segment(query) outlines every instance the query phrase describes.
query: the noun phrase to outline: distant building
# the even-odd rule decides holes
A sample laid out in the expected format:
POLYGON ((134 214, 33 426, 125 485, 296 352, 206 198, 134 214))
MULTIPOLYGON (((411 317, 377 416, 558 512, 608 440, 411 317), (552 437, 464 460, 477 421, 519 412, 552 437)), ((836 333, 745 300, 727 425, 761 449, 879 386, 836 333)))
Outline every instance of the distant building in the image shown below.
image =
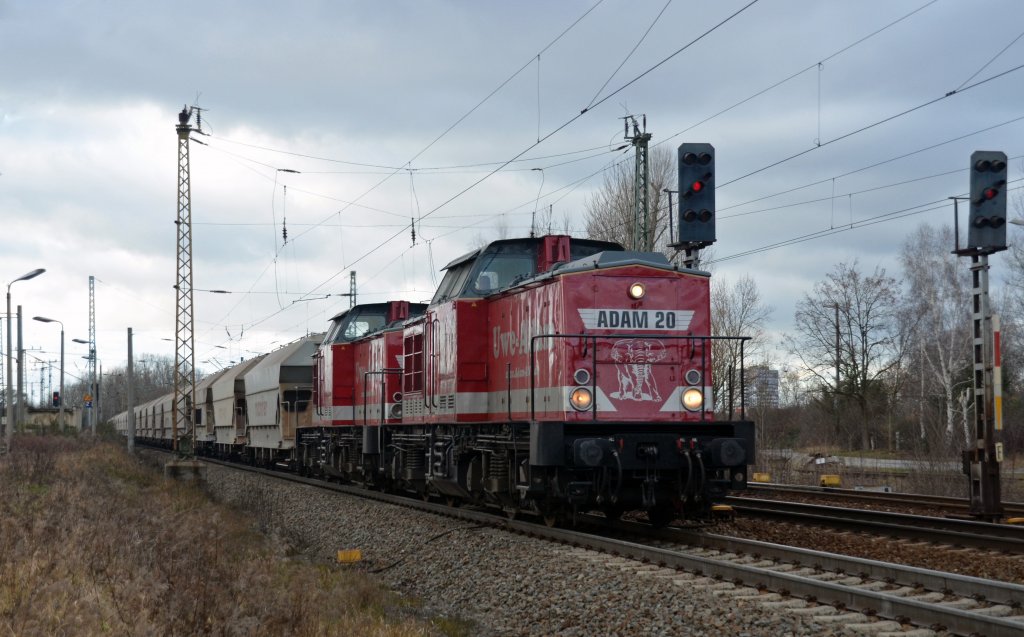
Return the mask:
POLYGON ((747 376, 745 388, 745 402, 748 407, 770 407, 775 408, 779 407, 779 392, 780 374, 778 370, 769 368, 765 366, 756 366, 746 369, 747 376))

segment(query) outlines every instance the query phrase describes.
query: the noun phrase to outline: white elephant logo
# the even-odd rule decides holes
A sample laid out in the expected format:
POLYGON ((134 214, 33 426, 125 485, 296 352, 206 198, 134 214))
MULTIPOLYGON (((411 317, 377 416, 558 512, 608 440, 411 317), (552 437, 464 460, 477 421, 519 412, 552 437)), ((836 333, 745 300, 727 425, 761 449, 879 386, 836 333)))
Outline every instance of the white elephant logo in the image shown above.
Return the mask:
POLYGON ((611 397, 621 400, 652 401, 661 401, 662 398, 658 390, 656 380, 652 372, 652 365, 664 359, 667 354, 661 341, 646 339, 624 339, 615 343, 612 349, 612 357, 616 364, 618 391, 611 393, 611 397))

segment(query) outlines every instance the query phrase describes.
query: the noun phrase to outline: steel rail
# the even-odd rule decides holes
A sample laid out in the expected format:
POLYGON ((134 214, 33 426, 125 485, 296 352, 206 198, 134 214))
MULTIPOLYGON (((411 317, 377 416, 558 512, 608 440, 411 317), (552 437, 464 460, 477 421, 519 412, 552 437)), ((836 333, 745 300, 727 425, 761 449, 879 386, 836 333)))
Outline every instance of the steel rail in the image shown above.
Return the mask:
MULTIPOLYGON (((898 492, 887 492, 801 485, 788 485, 773 483, 750 483, 747 487, 753 493, 768 491, 773 492, 806 494, 817 497, 834 497, 838 499, 891 504, 895 506, 908 505, 937 506, 959 510, 966 510, 970 507, 967 498, 898 492)), ((1024 503, 1016 502, 1002 502, 1004 510, 1008 516, 1024 515, 1024 503)))
MULTIPOLYGON (((724 552, 747 555, 824 570, 855 574, 864 578, 885 581, 900 586, 918 587, 931 591, 940 591, 968 598, 982 599, 999 604, 1018 605, 1024 602, 1024 586, 1017 584, 851 556, 743 538, 676 528, 651 530, 644 525, 645 530, 637 531, 660 540, 724 552)), ((631 527, 637 523, 617 523, 616 527, 626 532, 635 532, 631 527)))
POLYGON ((730 496, 726 500, 736 512, 755 516, 842 528, 878 534, 887 534, 902 538, 949 544, 987 550, 994 550, 1020 554, 1024 554, 1024 527, 958 519, 942 518, 858 509, 854 509, 730 496))

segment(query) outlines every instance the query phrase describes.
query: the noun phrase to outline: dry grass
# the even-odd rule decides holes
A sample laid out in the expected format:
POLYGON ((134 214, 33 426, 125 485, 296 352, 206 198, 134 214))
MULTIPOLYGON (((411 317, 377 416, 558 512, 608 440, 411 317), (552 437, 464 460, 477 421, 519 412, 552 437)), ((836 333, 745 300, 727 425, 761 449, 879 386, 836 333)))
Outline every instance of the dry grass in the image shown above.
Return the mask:
POLYGON ((403 636, 439 634, 438 626, 393 610, 396 600, 365 575, 338 567, 295 561, 275 550, 242 515, 210 503, 196 488, 164 480, 161 474, 113 446, 49 437, 21 437, 0 463, 0 635, 184 635, 332 635, 403 636))

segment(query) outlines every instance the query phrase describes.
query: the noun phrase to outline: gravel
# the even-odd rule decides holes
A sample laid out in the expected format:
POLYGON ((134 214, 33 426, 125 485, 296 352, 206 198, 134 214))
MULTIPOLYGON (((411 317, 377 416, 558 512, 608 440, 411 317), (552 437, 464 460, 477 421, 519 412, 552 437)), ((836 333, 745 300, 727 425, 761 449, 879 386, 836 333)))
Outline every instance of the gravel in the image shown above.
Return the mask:
POLYGON ((211 465, 207 466, 207 488, 216 499, 251 510, 263 528, 284 545, 281 549, 323 562, 333 562, 339 549, 361 549, 364 561, 357 567, 376 572, 381 581, 431 616, 447 618, 449 625, 464 626, 468 635, 579 636, 623 636, 648 635, 769 637, 851 635, 854 629, 762 604, 756 591, 736 589, 730 585, 689 574, 568 547, 382 503, 211 465))

